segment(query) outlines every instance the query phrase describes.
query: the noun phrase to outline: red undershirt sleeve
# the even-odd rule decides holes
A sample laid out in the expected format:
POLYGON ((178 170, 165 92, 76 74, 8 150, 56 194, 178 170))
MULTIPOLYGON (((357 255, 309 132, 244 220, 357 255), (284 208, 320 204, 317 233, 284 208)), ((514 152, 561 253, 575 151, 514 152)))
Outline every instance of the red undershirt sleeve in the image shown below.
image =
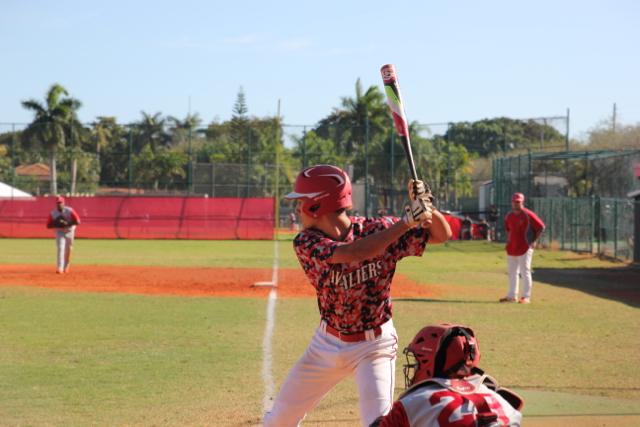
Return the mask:
POLYGON ((380 420, 378 427, 410 427, 409 421, 404 407, 400 401, 395 401, 391 410, 391 411, 380 420))

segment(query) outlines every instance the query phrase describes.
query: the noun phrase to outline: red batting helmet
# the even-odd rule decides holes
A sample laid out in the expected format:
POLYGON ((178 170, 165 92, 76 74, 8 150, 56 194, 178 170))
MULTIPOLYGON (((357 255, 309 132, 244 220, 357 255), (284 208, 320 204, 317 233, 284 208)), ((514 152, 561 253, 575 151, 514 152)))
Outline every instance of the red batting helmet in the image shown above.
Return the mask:
POLYGON ((472 329, 465 326, 445 323, 440 325, 428 326, 419 331, 410 344, 403 350, 408 362, 404 367, 405 384, 406 388, 433 377, 452 378, 459 378, 468 375, 471 369, 477 366, 480 359, 480 350, 472 329))
POLYGON ((302 210, 309 216, 316 218, 330 212, 334 212, 342 208, 348 209, 352 207, 352 189, 350 179, 346 172, 336 166, 328 165, 315 165, 302 170, 298 176, 295 183, 294 191, 284 196, 289 199, 303 199, 302 210))

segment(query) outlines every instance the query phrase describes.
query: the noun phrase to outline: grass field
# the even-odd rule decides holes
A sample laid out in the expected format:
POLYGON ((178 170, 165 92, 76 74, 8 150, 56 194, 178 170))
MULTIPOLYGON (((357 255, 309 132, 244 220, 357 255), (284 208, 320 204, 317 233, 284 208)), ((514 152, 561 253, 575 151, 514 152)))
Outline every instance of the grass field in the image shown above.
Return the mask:
MULTIPOLYGON (((91 425, 236 426, 257 425, 261 416, 264 391, 262 379, 262 344, 266 318, 266 300, 261 298, 231 298, 152 296, 58 291, 5 284, 0 287, 0 426, 80 426, 91 425)), ((479 336, 483 368, 526 397, 525 425, 640 425, 640 371, 637 366, 640 349, 640 280, 638 271, 624 265, 565 252, 537 251, 534 257, 534 292, 532 305, 497 304, 507 289, 503 246, 484 242, 466 242, 432 247, 424 257, 402 260, 397 271, 433 290, 433 299, 395 299, 394 319, 402 348, 424 324, 451 320, 471 325, 479 336)), ((271 267, 273 259, 273 242, 76 240, 74 264, 209 267, 271 267)), ((277 387, 306 346, 318 322, 317 303, 311 298, 277 299, 273 347, 273 373, 277 387)), ((359 426, 355 385, 348 380, 335 388, 308 418, 304 425, 359 426)), ((0 240, 2 264, 54 264, 55 253, 53 240, 4 240, 0 240)), ((280 268, 299 268, 289 242, 279 243, 280 268)), ((402 359, 397 360, 397 392, 402 391, 402 359)))

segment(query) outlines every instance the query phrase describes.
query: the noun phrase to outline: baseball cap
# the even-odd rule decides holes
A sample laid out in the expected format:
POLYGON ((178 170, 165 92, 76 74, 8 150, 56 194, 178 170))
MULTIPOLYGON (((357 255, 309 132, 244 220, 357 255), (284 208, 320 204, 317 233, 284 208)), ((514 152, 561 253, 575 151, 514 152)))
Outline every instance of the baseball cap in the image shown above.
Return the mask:
POLYGON ((65 201, 64 197, 60 196, 59 196, 57 197, 56 198, 56 203, 65 203, 65 201))
POLYGON ((512 199, 513 202, 524 202, 525 198, 524 194, 518 192, 513 194, 512 199))

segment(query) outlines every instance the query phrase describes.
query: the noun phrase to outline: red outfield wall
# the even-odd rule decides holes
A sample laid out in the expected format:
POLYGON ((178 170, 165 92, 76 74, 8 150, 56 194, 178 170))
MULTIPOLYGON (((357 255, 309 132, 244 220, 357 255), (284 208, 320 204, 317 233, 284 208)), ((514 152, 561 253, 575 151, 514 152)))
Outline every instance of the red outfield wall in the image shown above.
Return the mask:
MULTIPOLYGON (((136 239, 272 239, 274 223, 274 205, 273 198, 223 198, 177 197, 67 197, 66 204, 74 208, 81 218, 81 225, 77 227, 76 238, 136 239)), ((27 238, 52 237, 53 231, 45 227, 49 213, 55 208, 55 197, 40 197, 25 200, 15 199, 0 199, 0 237, 27 238)))

